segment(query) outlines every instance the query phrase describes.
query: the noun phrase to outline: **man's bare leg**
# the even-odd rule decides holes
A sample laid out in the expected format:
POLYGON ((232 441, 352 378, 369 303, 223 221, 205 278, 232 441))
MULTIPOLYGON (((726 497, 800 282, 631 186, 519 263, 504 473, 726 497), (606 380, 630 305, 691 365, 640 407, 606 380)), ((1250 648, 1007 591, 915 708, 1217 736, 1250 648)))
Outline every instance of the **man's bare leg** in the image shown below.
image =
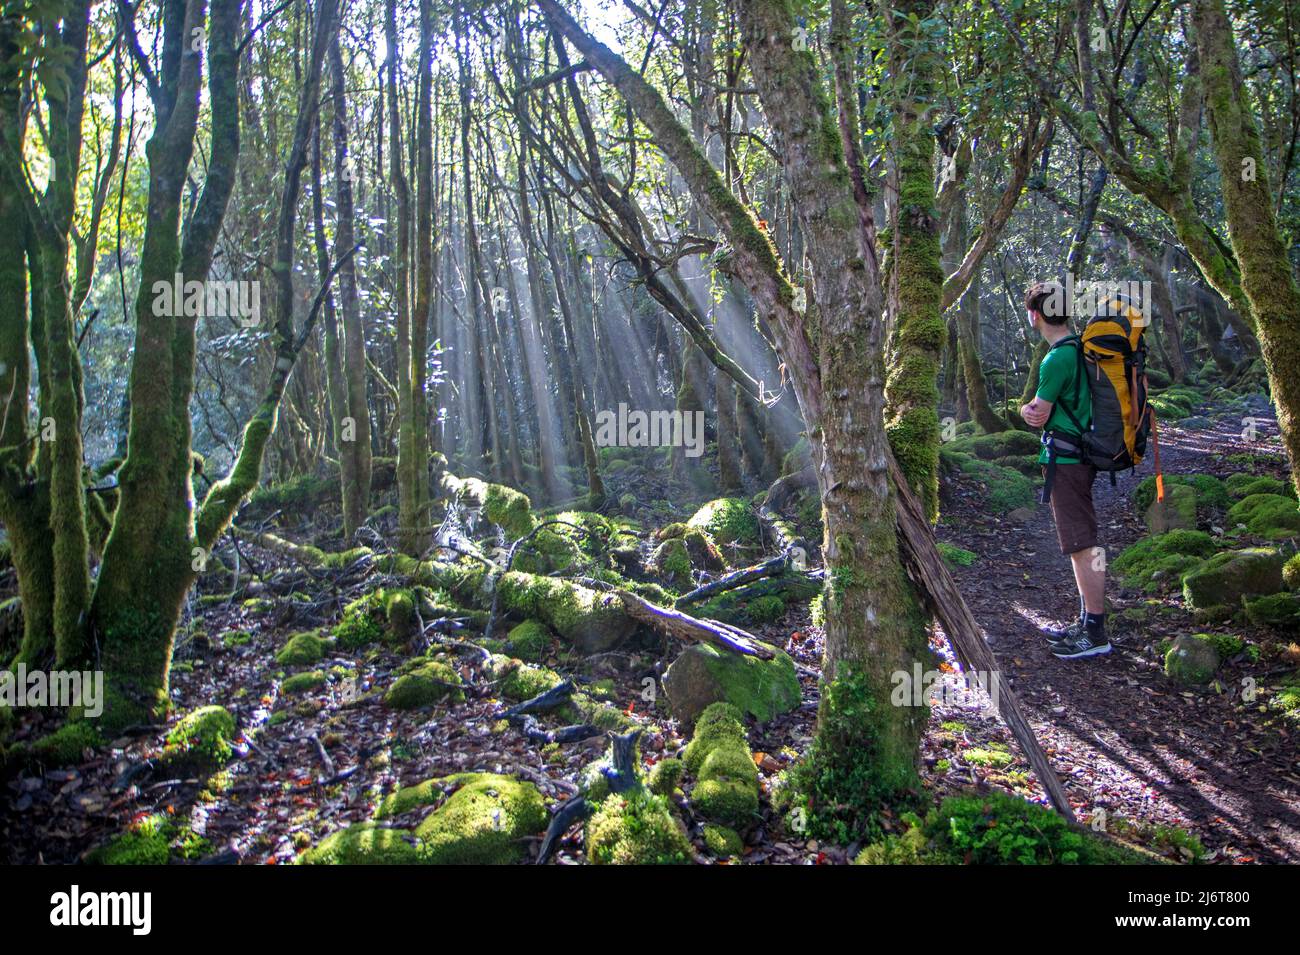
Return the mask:
POLYGON ((1076 551, 1070 555, 1077 587, 1082 598, 1085 612, 1099 615, 1105 612, 1105 549, 1098 546, 1076 551))

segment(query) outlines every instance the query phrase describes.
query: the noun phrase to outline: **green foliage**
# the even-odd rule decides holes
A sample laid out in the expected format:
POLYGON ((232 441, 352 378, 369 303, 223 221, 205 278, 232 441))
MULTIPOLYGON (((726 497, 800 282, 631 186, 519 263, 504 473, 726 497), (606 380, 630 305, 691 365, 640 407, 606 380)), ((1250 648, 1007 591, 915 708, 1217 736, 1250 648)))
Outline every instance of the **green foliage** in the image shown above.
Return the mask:
POLYGON ((145 817, 136 822, 126 831, 116 836, 107 843, 91 851, 85 860, 88 865, 166 865, 170 857, 170 843, 176 835, 176 828, 162 815, 154 814, 145 817))
POLYGON ((979 559, 977 554, 973 552, 947 542, 941 541, 937 543, 937 548, 942 557, 951 567, 969 567, 976 563, 979 559))
POLYGON ((691 861, 692 851, 690 843, 664 797, 640 788, 636 788, 622 794, 611 794, 602 801, 586 826, 586 850, 589 861, 598 865, 654 865, 687 864, 691 861))
POLYGON ((775 595, 756 597, 748 603, 746 610, 748 617, 753 623, 760 624, 773 622, 784 616, 786 609, 785 601, 779 596, 775 595))

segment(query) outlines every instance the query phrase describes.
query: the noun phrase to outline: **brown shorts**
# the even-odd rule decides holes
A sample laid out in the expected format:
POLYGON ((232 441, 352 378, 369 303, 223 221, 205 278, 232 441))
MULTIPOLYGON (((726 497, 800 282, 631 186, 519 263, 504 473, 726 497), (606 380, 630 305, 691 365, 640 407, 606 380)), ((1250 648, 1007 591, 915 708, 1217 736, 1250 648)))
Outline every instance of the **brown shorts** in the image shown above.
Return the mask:
POLYGON ((1093 548, 1097 545, 1098 529, 1093 500, 1092 487, 1097 471, 1092 464, 1057 464, 1050 497, 1050 501, 1062 554, 1069 555, 1081 550, 1093 548))

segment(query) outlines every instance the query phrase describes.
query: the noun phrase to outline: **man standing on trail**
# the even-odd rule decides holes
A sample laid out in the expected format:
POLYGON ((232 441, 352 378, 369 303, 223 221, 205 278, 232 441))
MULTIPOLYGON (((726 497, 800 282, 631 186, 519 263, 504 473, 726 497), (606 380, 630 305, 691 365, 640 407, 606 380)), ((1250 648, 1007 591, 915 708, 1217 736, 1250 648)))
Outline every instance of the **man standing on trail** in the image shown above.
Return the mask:
POLYGON ((1091 399, 1080 338, 1070 330, 1065 289, 1057 282, 1039 282, 1030 288, 1024 297, 1030 324, 1050 345, 1039 367, 1039 382, 1035 398, 1021 408, 1021 416, 1032 428, 1044 427, 1039 463, 1044 466, 1044 499, 1050 502, 1062 554, 1070 557, 1080 598, 1080 617, 1068 626, 1043 628, 1055 656, 1064 660, 1106 654, 1111 648, 1105 629, 1105 550, 1098 546, 1098 528, 1091 491, 1097 468, 1083 460, 1081 441, 1091 422, 1091 399))

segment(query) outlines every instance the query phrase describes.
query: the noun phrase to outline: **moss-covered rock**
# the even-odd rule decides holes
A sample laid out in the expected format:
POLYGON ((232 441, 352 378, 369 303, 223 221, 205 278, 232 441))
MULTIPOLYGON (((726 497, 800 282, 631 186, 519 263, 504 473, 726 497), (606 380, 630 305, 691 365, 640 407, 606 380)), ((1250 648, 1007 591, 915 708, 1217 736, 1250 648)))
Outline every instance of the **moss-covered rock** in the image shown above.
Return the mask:
POLYGON ((1144 519, 1151 535, 1160 535, 1172 530, 1189 530, 1197 528, 1197 494, 1193 487, 1183 484, 1172 484, 1167 487, 1163 500, 1153 500, 1144 513, 1144 519))
POLYGON ((692 581, 693 570, 691 557, 685 541, 682 537, 673 537, 665 540, 657 545, 651 556, 649 567, 654 574, 676 587, 688 586, 692 581))
POLYGON ((710 821, 742 830, 754 821, 759 806, 758 776, 739 711, 728 703, 714 703, 702 713, 684 757, 685 766, 694 773, 697 780, 690 796, 692 804, 700 814, 710 821))
POLYGON ((1246 600, 1245 605, 1246 614, 1251 623, 1288 632, 1300 631, 1300 594, 1288 592, 1284 592, 1246 600))
POLYGON ((170 844, 176 833, 175 827, 163 815, 153 814, 138 820, 126 831, 88 853, 84 861, 91 865, 164 865, 168 863, 171 853, 170 844))
POLYGON ((339 646, 348 649, 358 649, 380 640, 396 644, 405 642, 415 635, 417 627, 416 594, 408 589, 382 588, 353 601, 345 607, 342 617, 334 632, 339 646))
POLYGON ((1221 662, 1219 653, 1214 641, 1204 634, 1184 634, 1176 638, 1165 655, 1165 672, 1171 679, 1183 685, 1192 686, 1204 685, 1212 679, 1221 662))
POLYGON ((636 628, 636 623, 626 615, 618 598, 565 580, 512 571, 502 576, 497 586, 502 607, 512 613, 544 622, 581 652, 589 654, 608 651, 622 643, 636 628))
POLYGON ((708 645, 696 644, 683 651, 671 665, 664 676, 663 685, 672 714, 685 725, 691 725, 709 705, 720 701, 732 704, 742 711, 763 723, 798 707, 801 701, 801 690, 793 660, 782 651, 772 648, 775 656, 770 660, 723 651, 708 645))
POLYGON ((653 765, 648 774, 646 785, 651 791, 660 795, 670 796, 681 783, 685 768, 683 763, 680 759, 669 757, 660 760, 653 765))
POLYGON ((760 533, 758 518, 747 499, 737 497, 715 499, 701 506, 687 522, 689 527, 707 532, 717 544, 752 544, 758 542, 760 533))
POLYGON ((728 827, 710 823, 703 825, 702 838, 706 849, 716 858, 739 858, 743 853, 744 844, 740 836, 735 830, 728 827))
POLYGON ((433 778, 414 785, 400 787, 380 800, 373 817, 377 820, 384 820, 405 814, 423 806, 432 805, 440 801, 451 787, 445 778, 433 778))
POLYGON ((692 858, 692 848, 683 828, 673 815, 665 798, 641 788, 635 788, 625 793, 606 795, 586 825, 586 850, 589 861, 599 865, 649 865, 688 864, 692 858))
POLYGON ((1228 494, 1235 499, 1242 499, 1257 494, 1270 494, 1295 498, 1295 488, 1288 482, 1271 476, 1246 473, 1236 473, 1225 479, 1224 483, 1228 494))
POLYGON ((294 695, 309 692, 325 685, 327 679, 325 673, 319 669, 300 673, 286 678, 281 684, 281 692, 287 695, 294 695))
POLYGON ((305 865, 408 865, 423 862, 417 838, 409 831, 382 827, 373 822, 361 822, 333 833, 298 857, 298 863, 305 865))
POLYGON ((1282 567, 1285 559, 1278 550, 1269 548, 1246 548, 1217 554, 1186 574, 1183 580, 1184 598, 1193 610, 1205 613, 1217 608, 1238 609, 1244 597, 1263 596, 1278 592, 1282 587, 1282 567))
POLYGON ((497 694, 506 699, 517 702, 530 699, 552 688, 562 682, 562 677, 557 673, 547 668, 525 663, 520 660, 501 655, 493 655, 489 662, 489 671, 493 680, 497 682, 497 694))
POLYGON ((1283 539, 1300 535, 1300 510, 1295 499, 1281 495, 1268 493, 1250 494, 1232 506, 1228 512, 1228 521, 1234 525, 1244 525, 1250 534, 1270 539, 1283 539))
POLYGON ((1037 455, 1040 449, 1040 441, 1037 435, 1029 432, 1017 430, 1008 430, 991 434, 982 434, 960 438, 948 444, 951 449, 960 452, 970 453, 982 460, 993 461, 1004 458, 1028 455, 1037 455))
POLYGON ((56 730, 33 741, 15 746, 9 757, 16 761, 35 762, 47 767, 78 765, 84 761, 87 750, 93 750, 105 744, 102 736, 89 719, 75 719, 67 722, 56 730))
POLYGON ((1006 514, 1024 508, 1032 508, 1035 502, 1034 483, 1030 478, 1016 470, 982 460, 972 454, 945 448, 940 451, 940 459, 943 470, 949 474, 957 474, 980 485, 984 505, 994 514, 1006 514))
POLYGON ((234 717, 223 706, 211 705, 195 709, 182 718, 167 735, 160 760, 172 770, 194 772, 210 772, 224 765, 233 753, 231 743, 237 733, 234 717))
POLYGON ((1215 553, 1217 546, 1210 534, 1189 530, 1176 530, 1162 535, 1145 538, 1127 548, 1111 562, 1110 567, 1124 586, 1138 588, 1150 592, 1181 584, 1183 575, 1215 553))
POLYGON ((487 482, 474 478, 458 478, 446 472, 441 479, 443 488, 449 494, 464 503, 476 505, 487 520, 499 527, 511 538, 520 538, 532 531, 536 523, 528 496, 507 486, 487 482))
POLYGON ((1283 569, 1283 578, 1285 586, 1294 590, 1300 590, 1300 552, 1289 558, 1286 562, 1283 569))
MULTIPOLYGON (((1223 481, 1212 475, 1206 474, 1164 474, 1163 479, 1167 495, 1173 487, 1180 486, 1189 487, 1195 491, 1198 514, 1226 510, 1232 502, 1230 495, 1223 481)), ((1153 475, 1143 479, 1138 485, 1133 494, 1135 509, 1139 514, 1145 514, 1156 499, 1157 487, 1157 478, 1153 475)))
POLYGON ((431 864, 508 864, 523 861, 527 854, 523 840, 544 830, 549 822, 549 814, 540 793, 532 783, 493 773, 465 773, 442 780, 455 790, 443 805, 425 819, 415 830, 424 860, 431 864))
POLYGON ((315 632, 304 632, 291 635, 276 656, 276 661, 282 666, 297 666, 310 665, 318 662, 324 657, 326 645, 324 640, 315 632))
POLYGON ((455 670, 446 663, 436 660, 428 660, 396 679, 387 690, 383 699, 385 705, 393 709, 418 709, 445 700, 464 702, 463 681, 455 670))
POLYGON ((535 663, 545 658, 553 645, 553 638, 548 628, 543 624, 534 620, 527 620, 512 628, 507 635, 506 648, 511 655, 526 662, 535 663))

